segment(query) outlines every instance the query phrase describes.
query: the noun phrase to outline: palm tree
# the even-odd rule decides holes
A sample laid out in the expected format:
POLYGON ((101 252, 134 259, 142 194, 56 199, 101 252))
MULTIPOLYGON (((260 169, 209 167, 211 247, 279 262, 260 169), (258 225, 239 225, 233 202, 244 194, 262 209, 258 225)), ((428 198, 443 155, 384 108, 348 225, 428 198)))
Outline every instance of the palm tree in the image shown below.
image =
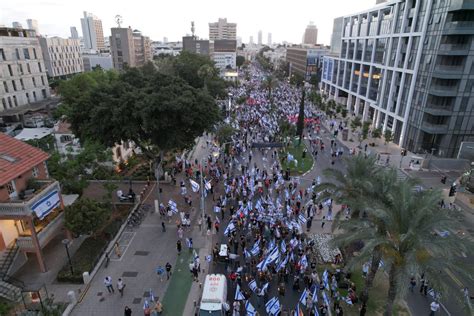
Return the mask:
POLYGON ((198 75, 203 81, 204 87, 207 91, 208 87, 207 84, 209 79, 213 78, 216 75, 215 68, 207 64, 203 64, 198 70, 198 75))
POLYGON ((262 83, 262 87, 266 90, 268 91, 268 99, 271 100, 271 94, 273 89, 276 88, 277 84, 277 82, 275 78, 271 75, 268 75, 262 83))

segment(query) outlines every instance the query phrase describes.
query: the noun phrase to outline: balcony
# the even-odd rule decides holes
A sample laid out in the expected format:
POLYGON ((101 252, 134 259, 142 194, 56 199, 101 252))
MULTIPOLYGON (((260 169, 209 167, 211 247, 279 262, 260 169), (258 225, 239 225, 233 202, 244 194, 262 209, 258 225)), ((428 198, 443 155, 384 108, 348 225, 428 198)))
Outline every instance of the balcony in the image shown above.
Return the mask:
POLYGON ((440 44, 438 52, 439 55, 468 55, 469 53, 470 48, 470 44, 440 44))
POLYGON ((452 115, 452 107, 438 107, 440 106, 426 105, 428 106, 424 108, 424 112, 430 114, 434 116, 448 116, 452 115))
POLYGON ((447 22, 443 31, 443 34, 474 34, 474 21, 450 21, 452 22, 447 22))
POLYGON ((421 128, 422 131, 432 134, 446 134, 448 130, 448 125, 446 124, 435 124, 429 123, 425 121, 425 122, 422 123, 421 128))
POLYGON ((59 182, 55 181, 37 181, 43 184, 41 188, 30 196, 28 196, 23 200, 16 200, 10 201, 6 203, 0 203, 0 218, 15 218, 29 216, 33 214, 32 206, 50 193, 56 190, 56 191, 60 192, 59 182))
MULTIPOLYGON (((37 234, 41 249, 53 238, 61 227, 63 227, 64 222, 65 218, 64 211, 57 215, 47 226, 43 227, 41 231, 37 234)), ((19 236, 16 241, 16 243, 21 251, 33 251, 35 250, 32 238, 31 236, 19 236)))
POLYGON ((431 85, 430 90, 429 88, 429 93, 433 95, 440 96, 456 96, 458 92, 458 85, 452 86, 446 86, 438 85, 434 84, 436 85, 431 85))

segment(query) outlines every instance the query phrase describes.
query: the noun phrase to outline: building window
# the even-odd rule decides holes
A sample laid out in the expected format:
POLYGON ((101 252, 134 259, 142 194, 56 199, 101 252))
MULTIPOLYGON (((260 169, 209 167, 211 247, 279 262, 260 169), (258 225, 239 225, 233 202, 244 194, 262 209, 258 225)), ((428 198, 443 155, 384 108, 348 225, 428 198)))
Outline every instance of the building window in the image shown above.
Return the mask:
POLYGON ((47 97, 46 89, 43 89, 41 90, 42 92, 43 99, 46 99, 47 97))
POLYGON ((37 92, 33 91, 33 96, 35 103, 37 100, 37 98, 36 93, 37 92))
POLYGON ((9 107, 10 108, 14 107, 12 105, 11 97, 8 97, 8 101, 9 107))
POLYGON ((4 50, 3 48, 0 48, 0 61, 4 61, 6 60, 4 50))
POLYGON ((18 67, 20 75, 23 75, 24 74, 22 64, 18 64, 18 67))
POLYGON ((15 54, 16 60, 20 60, 20 55, 19 50, 17 47, 15 50, 15 54))
POLYGON ((13 96, 14 104, 16 108, 18 106, 17 97, 15 96, 13 96))
POLYGON ((23 54, 25 58, 25 59, 29 60, 30 58, 29 50, 28 48, 24 48, 23 50, 23 54))
POLYGON ((38 178, 39 174, 39 170, 38 167, 34 167, 32 170, 32 175, 34 178, 38 178))
POLYGON ((31 69, 29 64, 27 62, 26 66, 27 64, 27 71, 30 75, 31 73, 31 69))
POLYGON ((20 79, 21 89, 24 90, 25 88, 24 84, 23 79, 20 79))
POLYGON ((13 76, 12 66, 10 65, 8 65, 8 68, 10 76, 13 76))
POLYGON ((42 67, 40 62, 38 62, 39 72, 42 72, 42 67))
POLYGON ((32 81, 35 88, 36 86, 36 81, 34 77, 32 77, 32 81))
POLYGON ((30 98, 29 93, 26 93, 27 103, 30 103, 30 98))
POLYGON ((12 84, 14 91, 17 91, 17 87, 15 81, 16 80, 12 80, 12 84))
POLYGON ((44 76, 41 76, 42 85, 44 86, 45 84, 44 76))
POLYGON ((3 82, 4 90, 7 94, 9 92, 8 87, 7 81, 6 83, 5 81, 3 82))
POLYGON ((7 110, 7 104, 4 98, 2 98, 2 103, 4 110, 7 110))
POLYGON ((37 56, 36 50, 34 47, 33 50, 34 59, 38 59, 37 56))
POLYGON ((14 181, 10 181, 10 182, 6 184, 7 191, 10 196, 15 194, 16 192, 15 184, 14 181))

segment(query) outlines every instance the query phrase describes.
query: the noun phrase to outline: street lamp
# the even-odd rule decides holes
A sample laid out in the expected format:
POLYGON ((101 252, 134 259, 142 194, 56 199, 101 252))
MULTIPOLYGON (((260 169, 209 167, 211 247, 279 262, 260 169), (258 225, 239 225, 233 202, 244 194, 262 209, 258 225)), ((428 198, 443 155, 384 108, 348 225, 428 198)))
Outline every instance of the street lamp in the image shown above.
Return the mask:
POLYGON ((74 272, 72 263, 69 251, 69 243, 70 243, 69 239, 63 239, 62 242, 64 244, 66 251, 70 268, 71 271, 71 275, 74 275, 74 272))

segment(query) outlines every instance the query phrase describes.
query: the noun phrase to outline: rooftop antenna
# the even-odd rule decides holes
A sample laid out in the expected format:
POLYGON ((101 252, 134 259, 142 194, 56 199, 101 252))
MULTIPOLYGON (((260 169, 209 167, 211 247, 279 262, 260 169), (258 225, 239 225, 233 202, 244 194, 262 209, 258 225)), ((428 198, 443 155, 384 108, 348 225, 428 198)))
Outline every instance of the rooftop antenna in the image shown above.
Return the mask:
POLYGON ((193 40, 195 37, 195 28, 194 21, 191 21, 191 29, 193 40))
POLYGON ((120 15, 116 15, 115 18, 116 23, 117 23, 119 29, 121 27, 121 23, 123 22, 122 16, 120 15))

